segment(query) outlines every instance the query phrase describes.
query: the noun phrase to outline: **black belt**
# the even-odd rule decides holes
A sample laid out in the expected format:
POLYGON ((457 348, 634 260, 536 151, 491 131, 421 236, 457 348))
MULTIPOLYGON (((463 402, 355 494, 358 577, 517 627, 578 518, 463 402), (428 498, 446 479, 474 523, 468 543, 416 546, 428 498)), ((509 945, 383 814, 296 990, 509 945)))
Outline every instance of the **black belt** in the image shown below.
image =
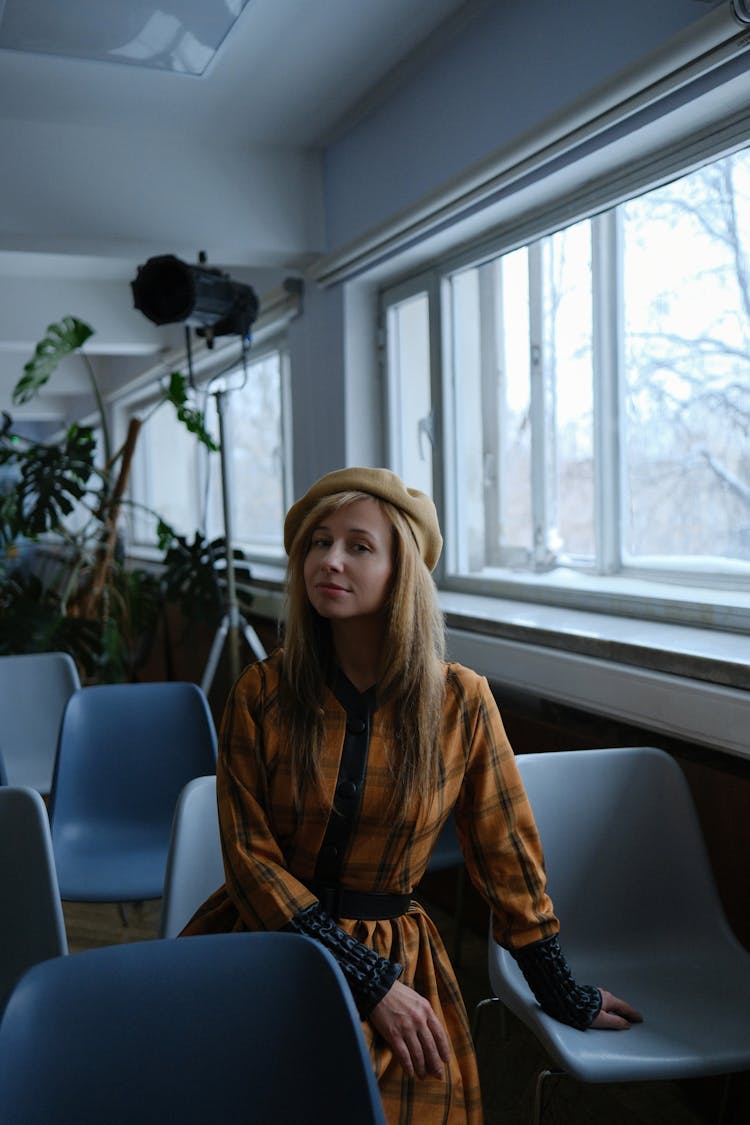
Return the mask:
POLYGON ((323 886, 312 883, 309 888, 318 898, 322 908, 334 918, 349 918, 361 920, 383 920, 395 918, 407 912, 411 903, 411 894, 393 894, 358 892, 335 886, 323 886))

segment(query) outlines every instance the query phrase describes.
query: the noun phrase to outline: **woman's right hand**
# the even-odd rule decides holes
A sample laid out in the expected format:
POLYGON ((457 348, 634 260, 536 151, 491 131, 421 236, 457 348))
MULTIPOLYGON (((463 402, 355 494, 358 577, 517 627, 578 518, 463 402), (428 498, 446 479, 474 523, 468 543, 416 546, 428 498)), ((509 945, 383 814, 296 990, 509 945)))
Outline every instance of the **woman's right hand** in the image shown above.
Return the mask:
POLYGON ((410 1077, 424 1078, 428 1075, 439 1078, 443 1076, 444 1065, 450 1057, 448 1040, 444 1029, 428 1001, 413 989, 397 980, 368 1016, 371 1024, 389 1044, 402 1067, 410 1077))

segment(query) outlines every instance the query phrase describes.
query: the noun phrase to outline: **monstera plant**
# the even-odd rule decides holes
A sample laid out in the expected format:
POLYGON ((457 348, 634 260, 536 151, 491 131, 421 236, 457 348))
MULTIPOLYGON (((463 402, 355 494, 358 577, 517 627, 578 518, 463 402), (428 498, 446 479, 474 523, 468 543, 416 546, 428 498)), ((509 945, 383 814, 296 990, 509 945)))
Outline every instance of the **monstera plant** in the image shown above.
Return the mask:
MULTIPOLYGON (((10 414, 3 412, 0 433, 0 549, 0 653, 67 650, 75 657, 86 681, 132 679, 145 654, 164 598, 194 596, 193 609, 208 616, 221 612, 216 566, 222 555, 222 540, 207 545, 198 532, 192 545, 155 513, 156 540, 167 562, 162 574, 125 565, 117 527, 123 507, 131 503, 125 494, 135 446, 143 420, 133 419, 121 448, 112 448, 106 412, 93 367, 83 348, 94 332, 90 326, 70 315, 49 327, 26 365, 12 395, 15 406, 27 402, 48 382, 63 358, 77 352, 88 373, 99 415, 97 428, 73 422, 55 442, 30 441, 17 431, 10 414), (45 568, 38 565, 41 556, 49 561, 45 568)), ((181 422, 209 449, 216 449, 200 411, 192 407, 185 377, 177 370, 171 374, 155 409, 171 405, 181 422)))

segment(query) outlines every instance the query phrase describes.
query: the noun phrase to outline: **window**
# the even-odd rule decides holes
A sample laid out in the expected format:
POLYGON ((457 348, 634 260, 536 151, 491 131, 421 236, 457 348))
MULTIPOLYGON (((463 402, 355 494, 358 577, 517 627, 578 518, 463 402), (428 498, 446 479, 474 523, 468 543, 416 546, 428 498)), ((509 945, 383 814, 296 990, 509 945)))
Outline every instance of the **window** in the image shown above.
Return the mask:
POLYGON ((133 462, 131 496, 135 505, 131 523, 134 544, 153 545, 155 540, 155 513, 165 519, 176 531, 191 540, 197 530, 210 539, 224 535, 222 469, 225 474, 233 543, 251 556, 277 558, 283 554, 283 518, 288 504, 287 491, 291 475, 285 436, 290 423, 288 403, 288 362, 285 350, 276 344, 251 353, 244 364, 238 362, 220 375, 201 382, 197 402, 205 411, 206 427, 218 445, 223 423, 225 455, 209 451, 178 421, 174 409, 165 403, 149 413, 149 402, 139 403, 136 413, 144 418, 133 462))
POLYGON ((462 589, 507 589, 515 581, 551 590, 563 583, 592 591, 634 579, 747 590, 750 570, 750 217, 750 147, 723 156, 607 209, 508 247, 482 247, 481 257, 445 259, 430 282, 420 277, 405 300, 403 287, 382 293, 387 340, 392 463, 412 481, 432 477, 428 490, 446 497, 442 520, 447 536, 442 582, 462 589), (442 339, 429 331, 430 320, 443 324, 442 339), (436 443, 425 456, 427 429, 436 443), (442 417, 440 434, 429 421, 442 417))
MULTIPOLYGON (((235 371, 226 380, 226 422, 225 437, 228 454, 225 464, 230 484, 229 494, 233 500, 232 530, 235 543, 253 550, 279 555, 283 552, 282 530, 286 506, 285 483, 287 479, 284 451, 284 358, 279 350, 274 349, 248 363, 246 377, 243 372, 235 371)), ((221 534, 223 525, 219 464, 213 466, 210 510, 212 534, 221 534)))
POLYGON ((393 300, 388 309, 387 320, 389 394, 395 408, 389 412, 390 430, 390 446, 394 470, 412 486, 432 495, 434 424, 432 408, 430 350, 430 307, 427 293, 419 291, 393 300))

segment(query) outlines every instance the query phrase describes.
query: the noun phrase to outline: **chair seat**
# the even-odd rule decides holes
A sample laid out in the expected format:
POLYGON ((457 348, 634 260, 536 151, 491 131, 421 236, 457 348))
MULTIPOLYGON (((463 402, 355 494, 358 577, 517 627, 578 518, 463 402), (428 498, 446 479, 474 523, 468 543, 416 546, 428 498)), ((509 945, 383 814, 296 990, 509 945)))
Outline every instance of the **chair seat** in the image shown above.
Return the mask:
POLYGON ((116 839, 107 839, 106 835, 92 847, 87 841, 58 847, 57 870, 61 899, 74 901, 104 902, 113 900, 112 887, 117 887, 117 901, 125 902, 157 899, 162 896, 168 846, 168 839, 161 833, 149 835, 123 834, 116 839))
POLYGON ((587 956, 580 975, 573 960, 570 964, 578 981, 603 986, 641 1008, 645 1021, 621 1033, 599 1030, 578 1031, 549 1017, 537 1006, 518 967, 507 952, 494 947, 492 959, 503 958, 503 984, 490 963, 490 978, 494 991, 518 1017, 531 1026, 557 1067, 579 1080, 594 1083, 664 1080, 732 1073, 750 1069, 750 954, 729 940, 720 951, 715 947, 671 952, 665 950, 624 963, 621 959, 587 956), (707 1022, 707 1011, 716 1010, 717 1018, 707 1022))

